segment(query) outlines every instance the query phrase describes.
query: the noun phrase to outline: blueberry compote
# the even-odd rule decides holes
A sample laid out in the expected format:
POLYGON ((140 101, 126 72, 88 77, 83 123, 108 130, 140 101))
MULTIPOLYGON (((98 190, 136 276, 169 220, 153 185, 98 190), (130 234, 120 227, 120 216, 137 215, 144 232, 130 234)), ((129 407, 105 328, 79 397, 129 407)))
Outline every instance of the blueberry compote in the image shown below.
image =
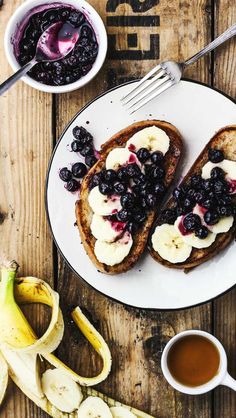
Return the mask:
POLYGON ((88 170, 97 162, 97 158, 98 154, 94 147, 93 142, 93 137, 84 127, 80 126, 75 126, 72 131, 72 134, 74 138, 71 144, 71 151, 75 152, 79 154, 84 158, 84 162, 76 162, 72 165, 70 170, 67 166, 60 169, 59 174, 60 179, 65 183, 65 188, 70 192, 77 192, 80 188, 80 182, 87 173, 88 170), (89 148, 89 154, 86 152, 89 148))
MULTIPOLYGON (((192 175, 188 181, 181 184, 173 190, 173 200, 170 208, 163 210, 159 219, 159 223, 174 224, 178 216, 182 217, 178 226, 181 233, 184 235, 195 232, 195 236, 201 239, 205 239, 210 231, 212 226, 216 224, 223 218, 229 216, 233 216, 236 220, 236 202, 232 195, 234 192, 232 185, 235 180, 228 180, 224 171, 219 167, 214 167, 211 171, 209 179, 203 179, 200 174, 192 175), (202 216, 192 213, 195 207, 202 216)), ((214 163, 218 163, 224 160, 224 154, 221 150, 215 149, 209 149, 208 156, 208 160, 214 163)))
POLYGON ((22 66, 34 57, 38 40, 43 32, 52 24, 58 22, 67 22, 75 28, 80 28, 80 33, 79 38, 75 45, 74 49, 64 58, 58 61, 52 62, 47 62, 36 64, 29 74, 32 78, 41 83, 55 86, 66 85, 75 82, 90 71, 98 53, 98 43, 93 29, 90 23, 84 14, 70 5, 57 3, 43 5, 32 10, 19 27, 14 45, 16 58, 22 66))

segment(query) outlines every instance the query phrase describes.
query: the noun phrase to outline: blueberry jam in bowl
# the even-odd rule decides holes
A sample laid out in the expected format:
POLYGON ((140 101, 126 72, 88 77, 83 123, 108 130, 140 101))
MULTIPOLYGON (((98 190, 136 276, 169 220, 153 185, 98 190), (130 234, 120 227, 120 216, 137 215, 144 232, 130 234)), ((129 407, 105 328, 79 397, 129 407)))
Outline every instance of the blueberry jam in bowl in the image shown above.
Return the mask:
POLYGON ((27 0, 17 9, 11 17, 7 25, 4 40, 4 45, 7 58, 13 70, 16 71, 27 62, 33 58, 38 40, 44 30, 56 22, 60 22, 64 25, 68 25, 80 34, 73 50, 65 57, 59 61, 39 63, 22 79, 29 85, 39 90, 52 93, 61 93, 75 90, 87 84, 99 71, 105 59, 107 48, 107 37, 105 28, 101 18, 92 6, 83 0, 57 0, 53 1, 41 0, 27 0))

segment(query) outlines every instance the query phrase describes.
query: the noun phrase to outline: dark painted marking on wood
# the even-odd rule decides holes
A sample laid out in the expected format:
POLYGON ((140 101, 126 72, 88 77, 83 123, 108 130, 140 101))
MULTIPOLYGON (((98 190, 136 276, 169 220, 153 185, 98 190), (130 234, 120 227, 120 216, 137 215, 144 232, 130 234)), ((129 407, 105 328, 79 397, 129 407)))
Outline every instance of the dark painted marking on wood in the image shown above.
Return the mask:
POLYGON ((120 15, 122 16, 107 16, 107 26, 116 27, 156 27, 160 26, 160 17, 156 15, 139 16, 132 16, 128 15, 124 16, 120 15))

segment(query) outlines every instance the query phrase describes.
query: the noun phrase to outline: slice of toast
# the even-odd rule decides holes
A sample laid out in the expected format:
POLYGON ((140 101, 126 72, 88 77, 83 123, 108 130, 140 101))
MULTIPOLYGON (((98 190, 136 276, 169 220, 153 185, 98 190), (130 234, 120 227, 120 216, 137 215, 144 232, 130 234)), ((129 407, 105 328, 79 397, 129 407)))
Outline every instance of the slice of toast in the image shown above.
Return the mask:
MULTIPOLYGON (((81 185, 80 198, 76 203, 75 211, 77 223, 80 233, 81 239, 87 253, 94 264, 100 272, 111 274, 116 274, 125 272, 133 267, 143 252, 146 245, 150 229, 156 215, 156 210, 148 212, 147 220, 139 229, 137 233, 133 235, 133 244, 127 257, 120 263, 113 266, 109 266, 98 261, 94 253, 95 238, 91 233, 90 226, 93 213, 88 203, 89 187, 90 182, 94 174, 99 172, 104 168, 107 155, 113 149, 119 147, 124 147, 127 141, 137 132, 149 126, 157 126, 166 132, 170 139, 170 147, 165 156, 164 166, 166 173, 164 181, 167 188, 173 180, 176 169, 182 150, 182 139, 180 134, 176 128, 169 122, 154 120, 137 122, 118 132, 109 140, 101 146, 100 160, 92 167, 84 178, 81 185)), ((159 204, 156 209, 158 210, 159 204)))
MULTIPOLYGON (((174 264, 164 259, 153 249, 151 241, 151 236, 154 231, 156 226, 161 224, 160 219, 157 219, 151 233, 149 243, 148 245, 151 256, 157 261, 163 265, 171 268, 182 269, 190 269, 207 261, 224 249, 234 238, 236 233, 236 221, 228 232, 217 234, 215 241, 210 247, 202 249, 193 248, 190 256, 185 262, 174 264)), ((203 150, 186 175, 181 184, 185 184, 193 174, 201 174, 201 170, 208 160, 208 152, 209 148, 216 148, 223 151, 225 158, 236 162, 236 125, 232 125, 223 128, 218 131, 208 143, 203 150)), ((166 204, 163 209, 174 207, 174 200, 172 197, 166 204)), ((236 196, 234 198, 236 201, 236 196)))

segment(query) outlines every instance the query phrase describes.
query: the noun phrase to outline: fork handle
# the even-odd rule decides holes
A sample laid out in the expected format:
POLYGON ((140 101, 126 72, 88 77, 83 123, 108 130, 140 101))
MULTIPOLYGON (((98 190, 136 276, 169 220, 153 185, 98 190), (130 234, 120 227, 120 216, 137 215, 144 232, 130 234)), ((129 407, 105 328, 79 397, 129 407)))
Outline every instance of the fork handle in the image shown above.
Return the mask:
POLYGON ((235 35, 236 35, 236 23, 235 23, 224 32, 220 35, 214 40, 210 43, 207 46, 183 63, 184 67, 194 63, 195 62, 200 58, 207 53, 208 53, 235 35))

